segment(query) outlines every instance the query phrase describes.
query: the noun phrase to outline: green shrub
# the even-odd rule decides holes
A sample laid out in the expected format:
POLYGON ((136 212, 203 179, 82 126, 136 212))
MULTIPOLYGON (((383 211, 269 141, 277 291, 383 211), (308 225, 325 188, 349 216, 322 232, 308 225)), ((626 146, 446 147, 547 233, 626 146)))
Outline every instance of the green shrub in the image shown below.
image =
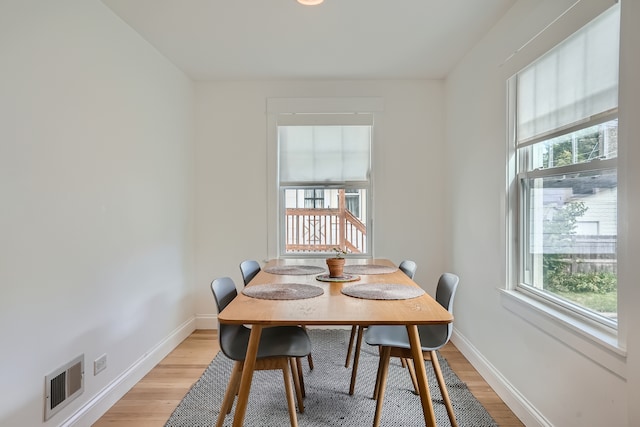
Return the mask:
POLYGON ((584 293, 589 292, 603 294, 617 290, 617 278, 615 274, 610 272, 582 273, 575 273, 571 274, 557 270, 548 272, 545 289, 558 292, 563 292, 584 293))

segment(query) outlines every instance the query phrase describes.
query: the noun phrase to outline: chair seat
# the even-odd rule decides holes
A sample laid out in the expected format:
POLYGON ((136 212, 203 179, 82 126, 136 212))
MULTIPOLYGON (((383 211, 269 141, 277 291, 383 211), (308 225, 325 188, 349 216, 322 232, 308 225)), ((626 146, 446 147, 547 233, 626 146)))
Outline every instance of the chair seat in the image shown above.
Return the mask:
MULTIPOLYGON (((367 328, 364 338, 366 343, 373 346, 385 346, 410 349, 410 344, 406 326, 374 325, 367 328)), ((447 335, 447 326, 437 327, 431 325, 428 327, 418 326, 420 339, 423 351, 430 351, 440 349, 446 341, 447 335)))
MULTIPOLYGON (((306 332, 301 328, 297 326, 279 326, 263 328, 261 335, 257 358, 282 357, 306 357, 311 351, 311 342, 306 332)), ((250 329, 240 325, 220 335, 221 344, 221 348, 226 356, 233 360, 240 361, 244 361, 251 331, 250 329)))

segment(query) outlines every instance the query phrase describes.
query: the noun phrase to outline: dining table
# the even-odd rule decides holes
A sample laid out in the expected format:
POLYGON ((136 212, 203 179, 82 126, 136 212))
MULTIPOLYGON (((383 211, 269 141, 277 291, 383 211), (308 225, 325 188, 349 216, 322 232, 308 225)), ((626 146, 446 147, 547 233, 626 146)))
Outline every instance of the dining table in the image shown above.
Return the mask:
POLYGON ((430 394, 417 325, 446 324, 453 321, 453 316, 392 262, 387 259, 346 259, 345 272, 351 267, 360 274, 345 274, 344 278, 331 278, 326 274, 319 273, 326 259, 301 259, 279 258, 268 261, 261 270, 227 307, 217 315, 220 323, 251 325, 251 331, 239 389, 233 423, 234 427, 242 427, 246 413, 261 332, 264 327, 288 325, 321 326, 339 326, 404 325, 407 329, 417 378, 419 395, 426 427, 437 426, 430 394), (261 296, 259 291, 271 290, 275 286, 293 290, 288 294, 269 296, 269 291, 261 296), (411 291, 404 297, 393 294, 388 298, 384 298, 384 290, 389 289, 411 291), (368 288, 379 289, 378 295, 365 292, 368 288), (297 289, 304 289, 298 298, 295 293, 297 289), (367 271, 367 267, 373 268, 369 274, 361 274, 367 271), (381 275, 375 268, 383 269, 381 275))

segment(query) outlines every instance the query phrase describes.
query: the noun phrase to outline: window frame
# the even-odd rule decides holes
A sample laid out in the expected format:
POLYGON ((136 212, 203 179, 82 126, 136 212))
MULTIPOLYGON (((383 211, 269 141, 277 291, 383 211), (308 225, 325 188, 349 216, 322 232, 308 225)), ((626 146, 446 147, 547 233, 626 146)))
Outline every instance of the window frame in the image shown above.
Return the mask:
MULTIPOLYGON (((523 178, 551 176, 560 173, 572 173, 591 170, 617 169, 617 158, 592 161, 565 166, 531 170, 522 167, 524 160, 518 156, 518 151, 558 136, 564 135, 618 118, 618 108, 597 114, 580 122, 560 127, 520 142, 518 147, 517 128, 517 77, 520 70, 506 78, 507 86, 507 153, 506 218, 505 227, 507 239, 507 286, 504 290, 505 306, 535 324, 547 324, 543 319, 553 319, 568 327, 567 331, 572 330, 598 343, 614 355, 612 360, 624 353, 618 341, 618 321, 610 321, 588 309, 567 301, 548 292, 541 292, 523 282, 527 239, 526 228, 528 223, 522 211, 525 201, 526 193, 522 187, 523 178), (522 312, 523 305, 534 310, 522 312)), ((555 48, 554 44, 546 50, 541 50, 527 63, 521 63, 521 70, 539 59, 555 48)), ((574 347, 581 347, 580 343, 576 342, 574 347)), ((573 335, 562 332, 568 337, 573 335)), ((575 341, 572 337, 567 342, 575 341)))
POLYGON ((294 183, 283 188, 304 187, 327 188, 331 189, 340 188, 366 188, 367 218, 367 254, 348 254, 347 257, 362 258, 374 258, 374 209, 373 198, 375 174, 373 168, 375 156, 376 136, 381 122, 383 107, 383 99, 378 97, 347 97, 343 98, 267 98, 267 117, 267 216, 268 225, 267 248, 268 258, 313 258, 324 257, 323 253, 295 254, 285 253, 284 230, 284 189, 280 188, 278 173, 279 168, 278 159, 279 154, 278 139, 278 118, 283 115, 300 114, 320 115, 325 114, 335 115, 346 114, 367 114, 372 116, 370 151, 370 164, 371 168, 366 187, 362 187, 363 182, 333 183, 327 186, 317 186, 312 183, 294 183))

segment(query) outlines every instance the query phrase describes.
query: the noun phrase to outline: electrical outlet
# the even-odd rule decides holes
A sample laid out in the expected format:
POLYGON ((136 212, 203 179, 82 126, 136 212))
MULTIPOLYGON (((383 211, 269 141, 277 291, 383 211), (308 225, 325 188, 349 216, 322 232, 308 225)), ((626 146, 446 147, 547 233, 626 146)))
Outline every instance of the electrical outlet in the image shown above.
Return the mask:
POLYGON ((105 369, 106 369, 107 365, 107 356, 108 355, 104 354, 98 358, 94 361, 94 376, 96 375, 105 369))

